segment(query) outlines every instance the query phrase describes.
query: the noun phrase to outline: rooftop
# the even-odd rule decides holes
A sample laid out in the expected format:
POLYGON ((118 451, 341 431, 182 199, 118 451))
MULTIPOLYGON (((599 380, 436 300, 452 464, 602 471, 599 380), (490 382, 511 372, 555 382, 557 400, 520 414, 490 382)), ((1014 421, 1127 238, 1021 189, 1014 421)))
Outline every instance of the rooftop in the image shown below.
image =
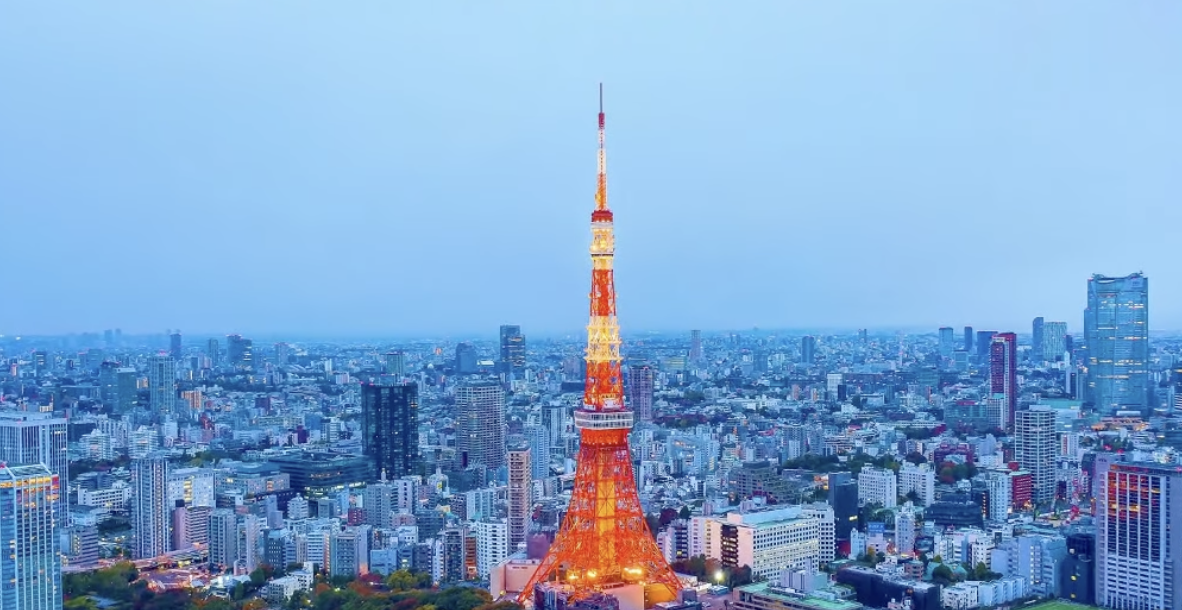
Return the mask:
POLYGON ((803 602, 820 610, 858 610, 862 608, 861 604, 854 602, 842 600, 836 600, 799 593, 792 590, 780 587, 768 582, 762 582, 736 588, 741 592, 760 595, 781 601, 791 600, 797 603, 803 602))

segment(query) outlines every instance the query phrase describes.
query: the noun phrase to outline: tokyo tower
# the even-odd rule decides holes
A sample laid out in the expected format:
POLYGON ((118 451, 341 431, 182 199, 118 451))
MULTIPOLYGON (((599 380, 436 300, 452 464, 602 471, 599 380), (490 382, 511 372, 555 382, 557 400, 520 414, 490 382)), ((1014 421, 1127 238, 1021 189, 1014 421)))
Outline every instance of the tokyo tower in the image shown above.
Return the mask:
POLYGON ((573 599, 620 584, 641 584, 655 587, 653 598, 674 599, 680 588, 679 580, 663 557, 648 528, 638 497, 628 446, 628 433, 633 425, 633 413, 625 409, 621 369, 620 340, 613 272, 614 246, 613 215, 607 203, 605 135, 602 88, 600 84, 600 111, 598 117, 598 176, 594 210, 591 215, 591 247, 592 274, 586 359, 587 367, 583 407, 574 412, 574 422, 580 430, 580 446, 572 500, 556 539, 518 600, 523 604, 531 598, 536 584, 555 580, 574 587, 573 599))

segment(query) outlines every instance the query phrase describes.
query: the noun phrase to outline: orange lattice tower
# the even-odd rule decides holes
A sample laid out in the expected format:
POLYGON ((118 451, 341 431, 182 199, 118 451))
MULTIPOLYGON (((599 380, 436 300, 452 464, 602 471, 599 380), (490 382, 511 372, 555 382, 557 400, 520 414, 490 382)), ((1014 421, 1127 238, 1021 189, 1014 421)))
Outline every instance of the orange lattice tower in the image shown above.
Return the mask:
POLYGON ((600 91, 598 174, 595 207, 591 217, 592 240, 590 249, 592 266, 584 406, 573 414, 581 439, 573 496, 561 528, 551 548, 518 600, 524 603, 532 598, 536 583, 556 580, 575 587, 575 598, 622 583, 641 583, 655 587, 655 602, 674 598, 681 584, 659 550, 649 530, 639 500, 629 452, 628 433, 633 424, 633 414, 624 406, 619 333, 613 273, 614 244, 613 215, 607 205, 605 139, 601 84, 600 91))

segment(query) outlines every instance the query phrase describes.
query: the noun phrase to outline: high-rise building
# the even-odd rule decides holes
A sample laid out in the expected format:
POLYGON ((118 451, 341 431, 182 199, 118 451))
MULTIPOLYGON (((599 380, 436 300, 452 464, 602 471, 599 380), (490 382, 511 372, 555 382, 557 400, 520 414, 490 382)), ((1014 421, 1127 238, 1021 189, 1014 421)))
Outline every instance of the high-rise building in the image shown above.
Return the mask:
POLYGON ((532 474, 531 455, 529 449, 508 451, 509 480, 508 497, 508 509, 509 543, 511 549, 516 549, 519 544, 524 542, 529 526, 533 503, 532 496, 532 474))
POLYGON ((965 326, 963 332, 963 341, 964 343, 963 350, 971 354, 973 351, 973 339, 974 335, 972 326, 965 326))
POLYGON ((531 457, 531 475, 534 480, 541 480, 550 476, 550 449, 551 443, 548 429, 541 425, 531 425, 525 427, 525 435, 529 444, 531 457))
POLYGON ((168 486, 170 465, 165 454, 153 454, 143 458, 133 460, 131 464, 132 496, 132 525, 134 532, 133 557, 138 559, 157 557, 170 551, 171 535, 172 507, 168 502, 168 486))
POLYGON ((1041 355, 1043 360, 1049 361, 1053 362, 1064 357, 1068 350, 1067 345, 1067 326, 1066 322, 1056 321, 1045 322, 1043 329, 1041 355))
POLYGON ((456 434, 457 450, 463 466, 481 463, 492 470, 505 464, 505 446, 504 433, 505 401, 504 390, 500 384, 492 381, 474 381, 460 384, 456 389, 457 429, 456 434))
POLYGON ((904 464, 898 473, 898 494, 905 496, 913 491, 920 505, 929 506, 935 501, 935 472, 928 464, 916 465, 909 462, 904 464))
POLYGON ((385 374, 400 378, 406 375, 405 352, 396 349, 385 354, 384 358, 385 374))
POLYGON ((120 413, 125 413, 131 409, 136 403, 138 392, 138 376, 136 370, 130 367, 118 369, 117 374, 117 405, 120 413))
POLYGON ((1000 417, 999 426, 1007 431, 1012 427, 1018 399, 1016 337, 1015 333, 997 333, 992 336, 989 347, 990 381, 990 399, 1000 402, 1000 417))
POLYGON ((237 368, 248 371, 252 371, 254 367, 253 356, 253 344, 252 340, 243 338, 240 334, 227 335, 227 357, 230 365, 237 368))
MULTIPOLYGON (((0 462, 22 465, 42 463, 65 485, 69 482, 68 420, 50 413, 30 412, 0 412, 0 462)), ((64 511, 59 511, 59 519, 64 517, 64 511)))
POLYGON ((179 330, 170 335, 170 345, 169 356, 174 360, 179 360, 183 357, 182 346, 182 336, 179 330))
MULTIPOLYGON (((210 514, 209 527, 209 563, 216 570, 232 568, 238 557, 239 536, 238 517, 232 509, 216 509, 210 514)), ((323 558, 319 562, 323 568, 323 558)))
POLYGON ((1096 506, 1096 603, 1102 607, 1125 610, 1170 610, 1182 608, 1182 571, 1176 567, 1182 552, 1182 527, 1172 521, 1182 503, 1182 473, 1175 465, 1141 462, 1121 462, 1114 454, 1102 454, 1096 457, 1095 467, 1097 491, 1096 506))
POLYGON ((977 331, 975 340, 976 350, 976 355, 982 359, 988 358, 990 351, 990 346, 994 335, 997 334, 997 331, 986 330, 988 331, 977 331))
POLYGON ((176 408, 177 395, 176 362, 171 356, 161 354, 150 357, 148 361, 149 405, 152 410, 160 415, 173 414, 176 408))
POLYGON ((362 384, 362 446, 364 455, 371 461, 374 474, 397 478, 420 473, 419 433, 418 428, 418 389, 416 383, 402 383, 392 376, 382 376, 377 383, 362 384))
POLYGON ((63 592, 61 580, 61 559, 59 554, 58 525, 59 496, 65 493, 59 477, 55 475, 42 463, 26 464, 0 463, 0 538, 4 541, 5 551, 0 558, 0 608, 18 610, 53 610, 63 608, 63 592))
POLYGON ((287 365, 292 353, 291 345, 285 342, 279 342, 275 344, 275 364, 278 366, 283 367, 287 365))
POLYGON ((1045 321, 1042 316, 1034 318, 1032 325, 1032 355, 1035 362, 1044 360, 1043 347, 1045 321))
POLYGON ((1148 308, 1148 280, 1143 274, 1137 273, 1123 277, 1109 277, 1097 274, 1088 280, 1088 305, 1085 311, 1085 337, 1089 394, 1095 408, 1102 416, 1125 415, 1148 416, 1151 412, 1150 396, 1153 391, 1149 371, 1148 308))
POLYGON ((564 437, 567 432, 567 426, 569 419, 569 408, 561 402, 555 401, 542 408, 542 424, 546 429, 549 436, 551 448, 560 448, 565 441, 564 437))
POLYGON ((898 490, 898 482, 895 472, 888 469, 872 467, 865 467, 859 472, 857 482, 859 506, 869 503, 878 503, 885 508, 892 508, 897 506, 898 490))
POLYGON ((804 336, 801 340, 801 357, 800 362, 804 364, 813 364, 815 361, 815 354, 816 338, 813 336, 804 336))
POLYGON ((99 369, 99 375, 100 397, 105 406, 111 409, 115 409, 118 404, 118 371, 120 366, 117 362, 105 361, 100 364, 99 369))
POLYGON ((455 360, 454 365, 456 373, 462 375, 478 373, 477 358, 477 349, 470 343, 462 342, 456 345, 455 354, 455 360))
POLYGON ((989 520, 998 521, 1005 521, 1009 518, 1012 505, 1012 495, 1013 481, 1009 471, 988 471, 983 476, 986 485, 988 506, 984 514, 989 520))
POLYGON ((952 327, 940 327, 938 330, 938 349, 940 357, 946 359, 951 358, 954 350, 954 331, 952 327))
POLYGON ((526 346, 525 337, 521 332, 520 325, 502 325, 499 332, 500 338, 500 359, 502 371, 507 372, 519 373, 524 369, 526 362, 526 346))
POLYGON ((208 339, 207 350, 207 356, 210 360, 210 366, 215 369, 221 366, 221 352, 218 340, 215 338, 208 339))
POLYGON ((515 548, 510 541, 509 528, 504 520, 490 519, 482 519, 473 525, 477 541, 476 566, 478 576, 483 579, 488 578, 492 568, 504 561, 515 548))
POLYGON ((629 404, 639 421, 651 422, 653 418, 654 378, 654 370, 646 364, 629 368, 628 383, 628 391, 629 404))
POLYGON ((689 362, 700 362, 703 357, 701 330, 691 330, 691 336, 690 347, 688 357, 689 362))
POLYGON ((1021 468, 1032 474, 1032 500, 1037 505, 1047 503, 1054 499, 1056 487, 1056 464, 1057 444, 1054 411, 1049 407, 1036 405, 1015 413, 1015 458, 1021 468))

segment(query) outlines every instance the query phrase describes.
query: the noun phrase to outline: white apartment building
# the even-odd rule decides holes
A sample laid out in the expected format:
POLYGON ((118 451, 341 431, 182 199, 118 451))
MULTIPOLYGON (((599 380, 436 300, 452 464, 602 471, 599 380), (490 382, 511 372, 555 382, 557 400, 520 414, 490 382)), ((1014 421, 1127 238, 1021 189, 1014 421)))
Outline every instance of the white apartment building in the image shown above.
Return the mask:
POLYGON ((77 504, 85 506, 101 507, 107 509, 108 513, 126 510, 131 497, 131 487, 126 481, 114 481, 110 487, 96 490, 90 490, 79 487, 77 493, 77 504))
POLYGON ((776 578, 785 568, 816 568, 823 557, 833 557, 834 551, 830 543, 822 550, 823 529, 832 527, 832 512, 827 513, 818 507, 789 506, 772 510, 747 513, 730 513, 725 518, 709 517, 691 519, 691 556, 698 549, 707 557, 721 560, 724 565, 750 566, 754 574, 770 579, 776 578))
POLYGON ((988 494, 988 519, 994 521, 1006 521, 1010 515, 1012 499, 1012 483, 1010 474, 1005 471, 990 471, 984 474, 984 478, 988 494))
POLYGON ((860 506, 873 502, 880 502, 884 508, 892 508, 897 506, 898 488, 898 483, 895 473, 888 469, 882 469, 868 466, 863 468, 858 475, 858 500, 860 506))
POLYGON ((488 578, 493 567, 504 561, 509 556, 509 534, 508 525, 505 520, 495 520, 487 519, 479 521, 474 524, 477 540, 477 571, 481 578, 488 578))
POLYGON ((168 506, 173 507, 178 500, 183 500, 187 506, 215 506, 215 473, 213 469, 201 468, 181 468, 170 471, 168 481, 168 506))
POLYGON ((927 464, 916 465, 908 462, 903 465, 898 474, 898 493, 905 496, 910 492, 914 491, 924 506, 930 506, 935 500, 935 471, 927 464))

